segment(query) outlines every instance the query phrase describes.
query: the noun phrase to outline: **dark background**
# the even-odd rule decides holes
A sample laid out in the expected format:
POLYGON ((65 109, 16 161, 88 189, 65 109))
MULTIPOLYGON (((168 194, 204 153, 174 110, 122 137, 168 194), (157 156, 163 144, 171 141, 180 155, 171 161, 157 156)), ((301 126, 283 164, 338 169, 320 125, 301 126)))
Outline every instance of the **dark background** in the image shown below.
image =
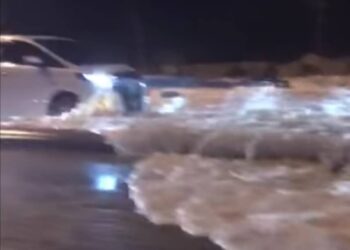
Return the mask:
POLYGON ((308 52, 313 52, 332 57, 350 55, 350 0, 232 0, 228 1, 220 0, 215 1, 147 0, 1 0, 2 20, 3 32, 26 34, 48 34, 72 37, 94 45, 95 58, 101 61, 124 61, 134 64, 153 64, 171 61, 190 63, 197 62, 218 62, 248 60, 264 60, 281 61, 292 60, 308 52))

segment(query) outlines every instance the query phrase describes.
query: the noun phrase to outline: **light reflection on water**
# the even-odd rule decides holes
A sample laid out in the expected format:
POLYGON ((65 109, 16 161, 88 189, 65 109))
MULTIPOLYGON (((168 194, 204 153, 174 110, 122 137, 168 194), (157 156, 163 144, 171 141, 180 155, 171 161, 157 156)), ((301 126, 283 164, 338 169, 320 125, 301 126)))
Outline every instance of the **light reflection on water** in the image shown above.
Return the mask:
POLYGON ((107 191, 105 192, 112 191, 116 191, 117 187, 118 187, 119 177, 114 175, 97 175, 95 180, 94 187, 99 191, 107 191))
POLYGON ((104 192, 119 192, 120 187, 125 181, 129 173, 130 169, 130 165, 119 165, 117 166, 113 164, 101 163, 90 163, 88 166, 89 177, 91 181, 91 185, 94 190, 104 192))

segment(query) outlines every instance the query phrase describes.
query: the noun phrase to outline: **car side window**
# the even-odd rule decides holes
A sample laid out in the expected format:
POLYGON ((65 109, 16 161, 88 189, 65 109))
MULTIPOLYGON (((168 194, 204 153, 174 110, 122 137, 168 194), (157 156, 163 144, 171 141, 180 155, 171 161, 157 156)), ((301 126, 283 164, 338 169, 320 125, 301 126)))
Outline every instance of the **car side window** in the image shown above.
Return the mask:
POLYGON ((42 65, 46 67, 62 68, 63 66, 57 61, 49 55, 44 52, 31 44, 25 42, 17 41, 12 41, 8 42, 1 43, 1 61, 6 62, 10 62, 15 64, 24 65, 36 65, 33 63, 31 63, 27 60, 25 60, 25 57, 34 57, 39 59, 42 61, 42 65))

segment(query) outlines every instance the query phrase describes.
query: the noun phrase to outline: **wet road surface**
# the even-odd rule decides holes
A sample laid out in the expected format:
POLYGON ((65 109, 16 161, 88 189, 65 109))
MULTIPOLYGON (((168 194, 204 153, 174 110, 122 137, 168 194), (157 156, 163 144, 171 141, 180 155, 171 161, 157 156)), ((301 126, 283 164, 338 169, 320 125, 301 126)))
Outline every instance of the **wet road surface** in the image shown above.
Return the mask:
POLYGON ((107 150, 91 150, 92 146, 79 149, 78 144, 71 149, 61 141, 56 149, 54 143, 44 140, 36 143, 34 148, 28 140, 22 145, 20 141, 7 141, 2 138, 1 148, 1 250, 88 250, 92 249, 115 250, 173 250, 177 249, 186 250, 213 250, 218 248, 205 239, 194 238, 183 233, 180 229, 173 227, 160 227, 152 225, 145 219, 134 212, 134 205, 128 197, 128 190, 125 181, 132 167, 128 164, 116 164, 116 156, 107 150))

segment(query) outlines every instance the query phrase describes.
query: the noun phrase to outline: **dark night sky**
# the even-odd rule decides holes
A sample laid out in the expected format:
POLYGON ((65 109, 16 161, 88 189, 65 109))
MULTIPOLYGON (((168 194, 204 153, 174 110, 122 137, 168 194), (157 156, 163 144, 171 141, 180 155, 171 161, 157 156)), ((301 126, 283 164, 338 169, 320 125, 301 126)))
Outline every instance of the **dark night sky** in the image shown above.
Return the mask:
MULTIPOLYGON (((315 27, 316 13, 306 5, 307 0, 232 0, 228 1, 220 0, 214 1, 148 0, 1 0, 6 22, 5 27, 13 33, 36 34, 52 34, 71 37, 86 41, 94 41, 100 59, 134 62, 139 59, 148 62, 157 62, 167 60, 181 60, 187 62, 210 62, 248 60, 290 60, 308 52, 315 50, 315 27)), ((350 54, 350 0, 329 0, 325 13, 326 21, 324 27, 322 53, 333 56, 344 56, 350 54)))

